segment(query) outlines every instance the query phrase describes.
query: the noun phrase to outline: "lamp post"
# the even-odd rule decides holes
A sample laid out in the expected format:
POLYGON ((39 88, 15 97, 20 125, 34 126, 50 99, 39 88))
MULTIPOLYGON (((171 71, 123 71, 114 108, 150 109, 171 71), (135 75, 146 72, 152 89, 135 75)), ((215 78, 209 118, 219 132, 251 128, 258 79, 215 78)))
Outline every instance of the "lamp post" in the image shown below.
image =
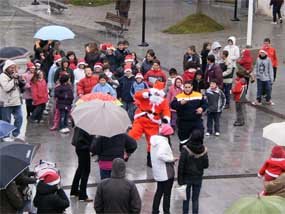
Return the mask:
POLYGON ((235 0, 235 4, 234 8, 235 6, 234 11, 234 15, 233 19, 230 20, 232 21, 240 21, 240 20, 237 16, 237 10, 238 4, 238 0, 235 0))
POLYGON ((252 38, 253 22, 253 7, 254 2, 253 0, 249 0, 248 11, 248 16, 247 31, 247 41, 246 43, 248 47, 251 47, 252 45, 252 38))
POLYGON ((142 40, 140 45, 139 43, 139 46, 144 47, 150 46, 149 45, 145 40, 145 23, 146 15, 145 17, 146 13, 146 0, 143 0, 142 13, 142 40))

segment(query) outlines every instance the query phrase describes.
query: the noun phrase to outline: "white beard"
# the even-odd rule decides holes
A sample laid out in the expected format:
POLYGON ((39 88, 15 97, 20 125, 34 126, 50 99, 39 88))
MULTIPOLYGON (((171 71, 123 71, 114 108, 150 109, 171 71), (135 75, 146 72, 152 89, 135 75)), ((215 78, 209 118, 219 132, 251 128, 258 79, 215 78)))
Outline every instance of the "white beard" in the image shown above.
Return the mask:
POLYGON ((150 99, 151 104, 158 105, 162 103, 164 99, 163 97, 155 95, 151 95, 153 96, 150 96, 149 101, 150 99))

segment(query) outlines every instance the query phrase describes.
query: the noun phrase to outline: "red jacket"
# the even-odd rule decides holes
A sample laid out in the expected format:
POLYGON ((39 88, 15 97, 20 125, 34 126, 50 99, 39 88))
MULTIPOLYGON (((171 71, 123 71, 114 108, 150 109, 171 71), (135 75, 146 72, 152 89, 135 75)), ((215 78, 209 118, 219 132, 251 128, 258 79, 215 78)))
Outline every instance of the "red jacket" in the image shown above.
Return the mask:
POLYGON ((39 80, 35 83, 32 83, 31 81, 31 89, 32 93, 33 105, 38 105, 43 104, 48 102, 48 91, 46 82, 43 78, 43 80, 39 80))
POLYGON ((276 179, 281 174, 284 172, 285 172, 285 159, 283 158, 271 158, 267 160, 266 161, 262 167, 259 171, 259 175, 264 176, 265 181, 270 181, 276 179))
POLYGON ((86 77, 80 80, 77 85, 77 93, 78 97, 79 95, 83 95, 87 94, 91 92, 93 87, 99 82, 99 79, 97 75, 94 75, 90 77, 86 77))
POLYGON ((144 76, 144 78, 147 83, 149 87, 153 87, 154 84, 156 80, 166 83, 167 79, 165 72, 162 70, 149 70, 144 76))
POLYGON ((234 98, 235 101, 237 102, 241 102, 245 100, 246 92, 246 86, 247 88, 246 80, 243 78, 236 77, 234 87, 233 85, 232 91, 234 98))
POLYGON ((271 59, 272 65, 273 67, 277 67, 278 65, 278 61, 276 52, 275 48, 274 48, 271 46, 266 46, 264 45, 261 49, 266 51, 267 52, 267 56, 271 59))
POLYGON ((182 76, 183 80, 183 82, 189 81, 194 79, 195 77, 196 69, 188 69, 186 70, 185 70, 182 76))
POLYGON ((253 59, 251 55, 251 53, 249 49, 245 49, 242 54, 242 57, 236 62, 239 64, 248 71, 250 71, 251 72, 253 68, 253 59))

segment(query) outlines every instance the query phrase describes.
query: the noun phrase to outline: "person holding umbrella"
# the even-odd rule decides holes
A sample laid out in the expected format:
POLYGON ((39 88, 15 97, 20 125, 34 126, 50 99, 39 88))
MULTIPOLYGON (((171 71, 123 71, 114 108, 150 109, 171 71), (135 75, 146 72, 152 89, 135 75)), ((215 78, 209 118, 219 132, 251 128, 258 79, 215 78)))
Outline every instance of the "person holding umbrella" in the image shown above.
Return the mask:
POLYGON ((23 119, 21 107, 21 91, 25 84, 21 77, 19 77, 16 63, 11 60, 6 60, 3 69, 3 73, 0 74, 0 99, 3 103, 3 106, 1 110, 3 120, 4 120, 10 123, 12 114, 14 118, 14 125, 16 128, 12 133, 12 137, 7 137, 2 140, 10 142, 14 140, 13 138, 19 136, 22 123, 23 119))

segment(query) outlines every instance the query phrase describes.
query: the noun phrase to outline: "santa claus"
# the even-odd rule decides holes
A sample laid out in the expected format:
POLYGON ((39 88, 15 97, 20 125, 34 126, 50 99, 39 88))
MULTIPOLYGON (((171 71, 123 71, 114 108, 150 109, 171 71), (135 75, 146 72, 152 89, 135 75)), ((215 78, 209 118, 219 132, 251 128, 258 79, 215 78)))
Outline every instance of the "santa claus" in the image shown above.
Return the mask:
POLYGON ((157 81, 153 88, 146 89, 139 91, 134 95, 135 103, 137 107, 134 117, 134 121, 131 129, 129 132, 129 136, 133 137, 135 140, 139 140, 144 133, 146 138, 147 144, 147 165, 151 168, 150 149, 150 137, 153 135, 157 135, 159 131, 159 127, 161 123, 170 123, 170 110, 168 101, 165 98, 165 94, 163 90, 164 88, 164 83, 157 81))

